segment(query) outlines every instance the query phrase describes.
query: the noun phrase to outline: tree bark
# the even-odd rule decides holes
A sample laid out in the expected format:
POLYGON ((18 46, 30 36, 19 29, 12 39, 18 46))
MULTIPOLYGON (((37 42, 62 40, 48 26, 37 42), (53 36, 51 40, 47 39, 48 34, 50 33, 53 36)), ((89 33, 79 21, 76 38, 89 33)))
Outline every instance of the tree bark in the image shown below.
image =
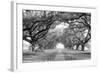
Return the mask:
POLYGON ((81 51, 84 51, 84 47, 85 47, 83 43, 81 46, 82 47, 81 51))

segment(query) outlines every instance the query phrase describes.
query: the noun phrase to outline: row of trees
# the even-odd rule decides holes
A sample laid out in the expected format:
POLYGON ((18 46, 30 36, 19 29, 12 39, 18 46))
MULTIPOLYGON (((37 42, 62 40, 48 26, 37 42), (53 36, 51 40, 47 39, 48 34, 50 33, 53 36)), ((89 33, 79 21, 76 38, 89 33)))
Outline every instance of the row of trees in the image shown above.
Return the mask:
POLYGON ((23 40, 25 40, 30 43, 32 44, 32 50, 34 51, 35 46, 38 46, 40 50, 41 49, 50 49, 54 48, 55 44, 60 41, 62 41, 62 43, 67 47, 71 47, 72 49, 75 45, 77 50, 78 49, 80 45, 81 46, 83 51, 84 51, 85 44, 88 43, 88 42, 91 38, 91 14, 87 13, 78 13, 68 12, 64 12, 48 11, 40 11, 28 10, 24 10, 23 13, 23 40), (57 24, 60 24, 58 23, 57 22, 55 26, 55 24, 56 21, 68 23, 69 25, 69 27, 68 28, 64 30, 64 34, 62 36, 58 37, 56 35, 52 35, 52 33, 48 33, 52 26, 53 26, 54 29, 57 24), (85 34, 87 35, 84 35, 85 34))

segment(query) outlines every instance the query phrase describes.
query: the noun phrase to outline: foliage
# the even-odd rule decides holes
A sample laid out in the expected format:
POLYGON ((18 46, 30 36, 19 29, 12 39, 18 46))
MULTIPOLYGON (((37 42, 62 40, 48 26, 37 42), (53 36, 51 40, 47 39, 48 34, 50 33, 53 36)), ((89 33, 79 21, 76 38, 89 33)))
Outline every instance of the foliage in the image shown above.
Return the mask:
POLYGON ((53 46, 55 46, 57 42, 62 42, 65 46, 66 47, 74 48, 72 47, 76 46, 76 49, 78 49, 80 45, 82 48, 80 49, 84 51, 85 44, 86 46, 88 42, 91 38, 91 14, 89 13, 83 13, 67 12, 62 12, 52 11, 48 11, 32 10, 23 10, 23 40, 25 40, 32 44, 33 51, 35 47, 37 44, 39 47, 39 49, 51 49, 55 47, 53 46), (64 23, 68 23, 69 25, 69 27, 64 29, 64 33, 62 35, 58 36, 57 33, 59 32, 55 31, 57 32, 53 31, 55 32, 50 32, 50 30, 52 30, 58 25, 63 22, 64 23), (26 38, 28 37, 32 38, 30 39, 26 38))

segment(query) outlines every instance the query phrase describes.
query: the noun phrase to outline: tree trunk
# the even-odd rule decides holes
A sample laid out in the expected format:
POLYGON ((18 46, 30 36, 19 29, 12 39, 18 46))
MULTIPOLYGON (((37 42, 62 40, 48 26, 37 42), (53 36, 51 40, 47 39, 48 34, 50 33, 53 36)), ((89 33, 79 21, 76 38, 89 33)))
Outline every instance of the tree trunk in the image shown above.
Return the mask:
POLYGON ((76 45, 76 50, 78 50, 79 44, 76 45))
POLYGON ((84 46, 85 48, 84 44, 81 45, 82 47, 81 51, 84 51, 84 46))
POLYGON ((35 48, 34 42, 32 42, 32 53, 34 50, 34 46, 35 48))

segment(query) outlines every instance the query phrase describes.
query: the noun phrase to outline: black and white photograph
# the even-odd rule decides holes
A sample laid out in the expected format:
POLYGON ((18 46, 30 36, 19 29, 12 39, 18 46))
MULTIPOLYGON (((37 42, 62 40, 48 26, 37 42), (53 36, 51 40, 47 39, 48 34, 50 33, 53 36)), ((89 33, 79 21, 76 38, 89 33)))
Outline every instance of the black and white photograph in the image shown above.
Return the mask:
POLYGON ((41 62, 50 61, 66 61, 87 60, 91 59, 91 13, 87 12, 76 12, 62 11, 42 10, 22 9, 22 62, 25 63, 41 62))

